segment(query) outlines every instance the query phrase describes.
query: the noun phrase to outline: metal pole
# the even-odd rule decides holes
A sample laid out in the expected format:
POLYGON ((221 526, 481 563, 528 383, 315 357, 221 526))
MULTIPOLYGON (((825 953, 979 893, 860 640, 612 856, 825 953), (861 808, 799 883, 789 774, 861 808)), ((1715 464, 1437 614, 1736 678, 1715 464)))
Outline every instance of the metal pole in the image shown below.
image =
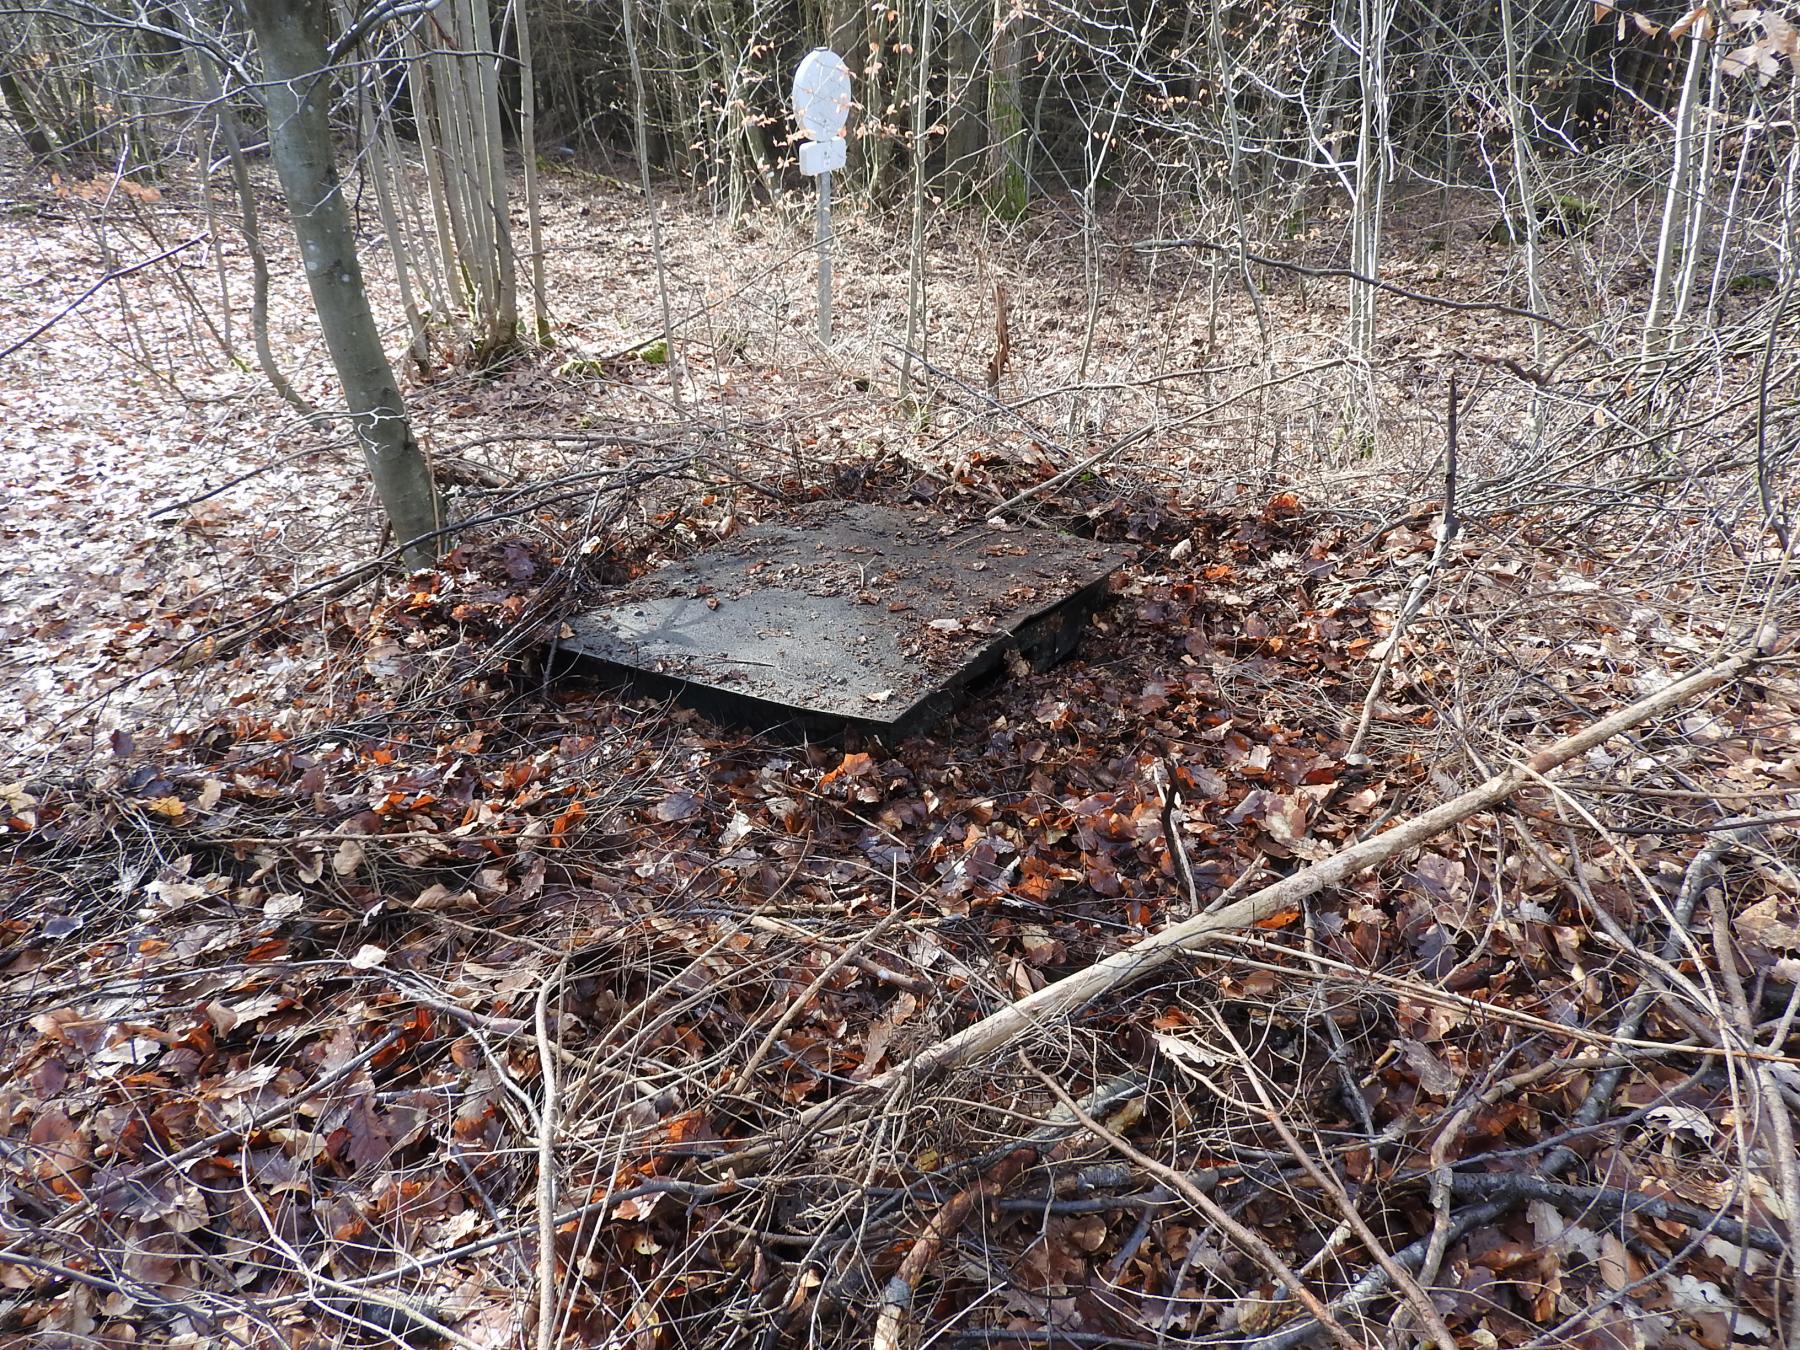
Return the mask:
POLYGON ((830 234, 831 172, 818 174, 819 193, 816 228, 816 239, 819 257, 818 288, 818 320, 820 341, 828 346, 831 339, 831 274, 830 234))

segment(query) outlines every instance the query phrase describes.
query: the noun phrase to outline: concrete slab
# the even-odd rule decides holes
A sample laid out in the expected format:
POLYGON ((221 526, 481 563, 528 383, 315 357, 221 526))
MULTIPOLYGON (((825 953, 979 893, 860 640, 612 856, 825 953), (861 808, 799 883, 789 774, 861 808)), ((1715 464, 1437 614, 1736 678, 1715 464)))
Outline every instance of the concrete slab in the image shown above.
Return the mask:
POLYGON ((717 719, 806 735, 834 734, 852 726, 891 736, 921 730, 953 707, 960 692, 1000 666, 1010 648, 1042 670, 1072 651, 1087 618, 1106 597, 1109 578, 1129 557, 1121 550, 1044 531, 953 525, 931 512, 822 502, 803 509, 789 522, 752 527, 687 560, 664 566, 622 590, 608 606, 571 619, 559 649, 639 691, 667 694, 717 719))

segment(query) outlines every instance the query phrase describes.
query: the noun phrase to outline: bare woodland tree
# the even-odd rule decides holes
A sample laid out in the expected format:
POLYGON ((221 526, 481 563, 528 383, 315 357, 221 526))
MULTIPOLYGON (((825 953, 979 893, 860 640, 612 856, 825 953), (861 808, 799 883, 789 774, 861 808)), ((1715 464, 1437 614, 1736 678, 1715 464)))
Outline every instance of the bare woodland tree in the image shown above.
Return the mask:
POLYGON ((429 467, 414 436, 371 310, 337 168, 329 119, 330 67, 321 7, 303 0, 243 0, 265 73, 262 91, 272 155, 288 203, 314 305, 368 468, 407 560, 417 566, 436 556, 436 533, 443 522, 429 467))

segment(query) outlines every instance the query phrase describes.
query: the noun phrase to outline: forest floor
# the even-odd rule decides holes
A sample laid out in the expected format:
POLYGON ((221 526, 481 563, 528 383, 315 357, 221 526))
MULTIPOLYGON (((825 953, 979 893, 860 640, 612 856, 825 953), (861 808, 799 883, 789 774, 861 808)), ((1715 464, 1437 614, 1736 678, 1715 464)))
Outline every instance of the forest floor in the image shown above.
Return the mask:
MULTIPOLYGON (((877 214, 840 215, 834 349, 813 337, 810 219, 801 205, 727 225, 671 198, 661 240, 680 341, 663 361, 657 264, 640 197, 573 169, 548 177, 545 248, 557 345, 496 370, 412 372, 408 402, 469 529, 438 572, 333 588, 378 547, 375 506, 350 447, 308 425, 220 347, 221 276, 246 351, 249 271, 241 249, 216 256, 192 194, 50 180, 0 168, 0 347, 13 345, 115 268, 200 240, 96 292, 0 362, 0 573, 3 1084, 0 1344, 639 1344, 1297 1345, 1324 1305, 1347 1339, 1593 1347, 1773 1345, 1797 1333, 1795 1247, 1800 697, 1792 656, 1584 755, 1568 772, 1246 932, 1228 935, 934 1080, 879 1076, 960 1029, 1195 912, 1366 840, 1709 662, 1795 609, 1743 467, 1747 344, 1677 463, 1603 440, 1641 397, 1608 349, 1553 369, 1517 316, 1385 296, 1379 362, 1357 373, 1343 359, 1344 282, 1260 269, 1267 340, 1233 270, 1194 250, 1134 249, 1183 222, 1114 213, 1084 253, 1078 218, 1052 203, 1012 228, 941 216, 927 238, 927 322, 905 386, 907 227, 877 214), (821 497, 916 505, 974 522, 1031 488, 1022 517, 1133 549, 1119 592, 1071 662, 989 688, 931 733, 894 744, 785 745, 547 674, 540 655, 567 615, 659 562, 821 497), (1450 373, 1462 380, 1457 539, 1439 549, 1450 373), (796 1120, 879 1080, 880 1107, 803 1131, 796 1120), (989 394, 1001 306, 1008 354, 989 394), (1349 749, 1380 667, 1361 754, 1349 749)), ((1516 255, 1471 217, 1444 250, 1437 222, 1392 231, 1387 282, 1468 303, 1512 304, 1516 255)), ((1617 330, 1642 303, 1642 249, 1557 247, 1545 265, 1550 294, 1617 330)), ((303 394, 329 404, 332 386, 279 210, 268 205, 276 353, 303 394)), ((406 332, 372 234, 364 263, 399 355, 406 332)), ((1336 225, 1323 213, 1290 256, 1328 266, 1336 225)))

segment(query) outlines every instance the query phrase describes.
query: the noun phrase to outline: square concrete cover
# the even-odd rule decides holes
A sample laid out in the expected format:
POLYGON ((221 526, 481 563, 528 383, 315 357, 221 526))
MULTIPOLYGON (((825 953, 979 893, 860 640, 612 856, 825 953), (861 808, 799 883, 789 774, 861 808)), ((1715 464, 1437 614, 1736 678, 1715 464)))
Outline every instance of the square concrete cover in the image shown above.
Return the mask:
POLYGON ((959 691, 1000 664, 1010 647, 1041 670, 1068 654, 1126 552, 1047 531, 956 525, 928 511, 823 502, 803 509, 788 523, 756 525, 684 561, 667 564, 623 589, 611 605, 573 618, 560 646, 642 690, 665 693, 714 717, 811 734, 855 726, 892 735, 919 730, 953 706, 959 691))

